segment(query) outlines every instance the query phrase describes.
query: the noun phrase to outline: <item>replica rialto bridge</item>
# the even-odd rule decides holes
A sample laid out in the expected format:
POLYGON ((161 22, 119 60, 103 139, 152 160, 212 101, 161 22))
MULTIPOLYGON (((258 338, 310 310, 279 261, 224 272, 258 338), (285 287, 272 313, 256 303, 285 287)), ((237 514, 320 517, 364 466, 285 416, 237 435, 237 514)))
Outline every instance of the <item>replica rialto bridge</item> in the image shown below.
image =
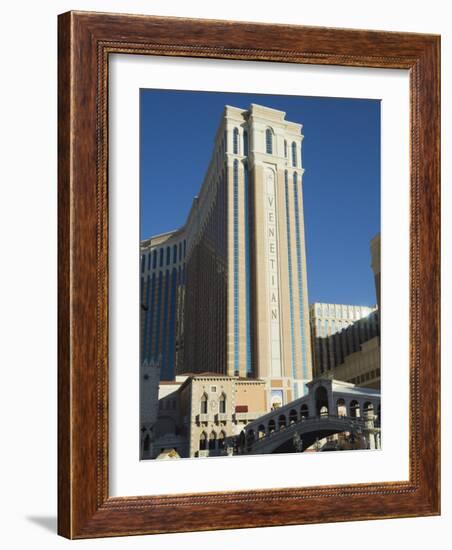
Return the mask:
POLYGON ((380 417, 381 413, 380 394, 378 390, 358 387, 342 381, 320 378, 307 383, 308 394, 282 407, 277 408, 247 425, 233 443, 234 454, 264 454, 288 452, 302 452, 312 447, 316 450, 337 450, 337 440, 328 443, 322 449, 314 447, 323 439, 336 434, 348 434, 347 440, 352 446, 348 448, 371 449, 379 449, 381 444, 380 433, 380 417))

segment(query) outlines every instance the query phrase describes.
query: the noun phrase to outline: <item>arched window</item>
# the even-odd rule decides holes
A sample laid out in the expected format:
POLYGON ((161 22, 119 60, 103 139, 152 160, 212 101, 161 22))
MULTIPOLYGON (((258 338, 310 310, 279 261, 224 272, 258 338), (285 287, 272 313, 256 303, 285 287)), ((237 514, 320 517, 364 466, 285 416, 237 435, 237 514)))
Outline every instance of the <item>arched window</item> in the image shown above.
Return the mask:
POLYGON ((177 261, 177 245, 173 245, 173 263, 176 263, 177 261))
POLYGON ((179 261, 183 260, 182 259, 182 242, 180 242, 179 245, 179 261))
POLYGON ((319 386, 315 392, 315 396, 316 410, 317 416, 325 416, 325 408, 328 415, 328 392, 324 386, 319 386))
POLYGON ((286 426, 286 417, 284 415, 280 415, 278 421, 278 425, 279 429, 284 429, 286 426))
POLYGON ((271 433, 275 431, 275 421, 272 419, 271 419, 268 424, 268 432, 271 433))
POLYGON ((301 407, 300 412, 300 416, 303 420, 303 418, 308 418, 309 416, 309 409, 307 405, 305 404, 304 403, 301 407))
POLYGON ((154 270, 157 266, 157 252, 155 249, 153 252, 153 255, 152 266, 154 270))
POLYGON ((261 424, 258 428, 258 439, 259 439, 265 436, 266 432, 265 430, 265 426, 261 424))
POLYGON ((273 154, 273 134, 271 129, 267 127, 266 132, 266 153, 269 154, 273 154))
POLYGON ((350 416, 356 418, 360 417, 360 408, 359 404, 356 400, 352 400, 349 406, 350 416))
POLYGON ((207 442, 207 436, 205 432, 202 432, 200 436, 199 447, 200 450, 206 450, 207 442))
POLYGON ((374 408, 372 403, 370 402, 366 402, 363 407, 364 416, 368 418, 369 419, 373 419, 374 417, 374 408))
POLYGON ((243 153, 246 157, 248 155, 249 151, 248 132, 245 130, 243 133, 243 147, 244 149, 243 153))
POLYGON ((223 450, 225 447, 225 439, 226 435, 224 431, 221 431, 218 438, 218 449, 223 450))
POLYGON ((216 440, 217 440, 215 431, 212 431, 209 437, 209 450, 214 450, 216 447, 216 440))
POLYGON ((170 247, 167 247, 166 250, 166 265, 168 265, 170 264, 171 254, 170 247))
POLYGON ((235 154, 239 154, 239 133, 238 128, 234 128, 233 133, 233 153, 235 154))
POLYGON ((207 414, 208 404, 208 398, 205 392, 201 398, 200 409, 201 414, 207 414))
POLYGON ((289 424, 292 424, 297 422, 298 418, 297 411, 293 409, 292 409, 289 414, 289 424))
POLYGON ((284 140, 284 157, 287 158, 287 140, 284 140))
POLYGON ((146 258, 145 255, 142 255, 141 260, 141 272, 143 273, 145 269, 145 262, 146 258))
POLYGON ((343 417, 347 416, 347 410, 345 400, 341 398, 342 399, 338 399, 336 404, 337 408, 337 414, 339 417, 343 417))
POLYGON ((164 257, 164 250, 162 247, 160 250, 160 256, 159 261, 160 259, 159 263, 160 267, 163 267, 164 257))
POLYGON ((221 414, 225 414, 226 412, 226 395, 223 393, 222 393, 219 400, 219 413, 221 414))
POLYGON ((297 166, 297 156, 296 143, 294 142, 292 142, 292 166, 295 167, 297 166))

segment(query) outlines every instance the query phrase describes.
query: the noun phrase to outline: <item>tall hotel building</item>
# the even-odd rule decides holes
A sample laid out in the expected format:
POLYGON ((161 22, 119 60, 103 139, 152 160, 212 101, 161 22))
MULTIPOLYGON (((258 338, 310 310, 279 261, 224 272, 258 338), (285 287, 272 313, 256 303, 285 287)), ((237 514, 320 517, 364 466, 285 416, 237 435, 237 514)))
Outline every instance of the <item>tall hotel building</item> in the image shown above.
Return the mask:
POLYGON ((215 138, 214 151, 198 196, 194 198, 186 223, 182 228, 144 240, 141 245, 141 360, 160 362, 161 380, 174 380, 176 375, 209 373, 223 376, 263 380, 266 384, 268 408, 276 394, 282 405, 304 394, 306 383, 312 378, 311 349, 307 288, 302 185, 302 125, 285 120, 285 112, 253 104, 247 110, 226 106, 215 138))

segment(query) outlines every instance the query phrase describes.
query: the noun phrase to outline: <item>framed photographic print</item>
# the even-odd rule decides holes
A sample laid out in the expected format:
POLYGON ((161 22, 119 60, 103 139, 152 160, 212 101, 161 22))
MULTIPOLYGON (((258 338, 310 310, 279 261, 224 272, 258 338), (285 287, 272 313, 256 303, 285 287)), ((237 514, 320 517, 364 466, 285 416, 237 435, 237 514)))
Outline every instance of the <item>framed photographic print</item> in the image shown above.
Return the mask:
POLYGON ((59 534, 74 538, 294 524, 439 514, 439 36, 80 12, 69 12, 59 17, 59 534))

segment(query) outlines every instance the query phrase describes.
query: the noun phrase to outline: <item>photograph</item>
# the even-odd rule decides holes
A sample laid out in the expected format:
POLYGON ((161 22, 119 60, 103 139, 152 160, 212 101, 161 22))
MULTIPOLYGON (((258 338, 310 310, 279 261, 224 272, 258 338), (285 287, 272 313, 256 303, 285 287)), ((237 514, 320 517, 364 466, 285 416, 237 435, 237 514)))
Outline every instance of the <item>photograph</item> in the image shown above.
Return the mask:
POLYGON ((136 426, 139 460, 171 459, 337 451, 381 450, 380 360, 381 102, 375 99, 300 96, 154 89, 141 88, 140 93, 140 240, 139 244, 140 280, 140 425, 136 426))

